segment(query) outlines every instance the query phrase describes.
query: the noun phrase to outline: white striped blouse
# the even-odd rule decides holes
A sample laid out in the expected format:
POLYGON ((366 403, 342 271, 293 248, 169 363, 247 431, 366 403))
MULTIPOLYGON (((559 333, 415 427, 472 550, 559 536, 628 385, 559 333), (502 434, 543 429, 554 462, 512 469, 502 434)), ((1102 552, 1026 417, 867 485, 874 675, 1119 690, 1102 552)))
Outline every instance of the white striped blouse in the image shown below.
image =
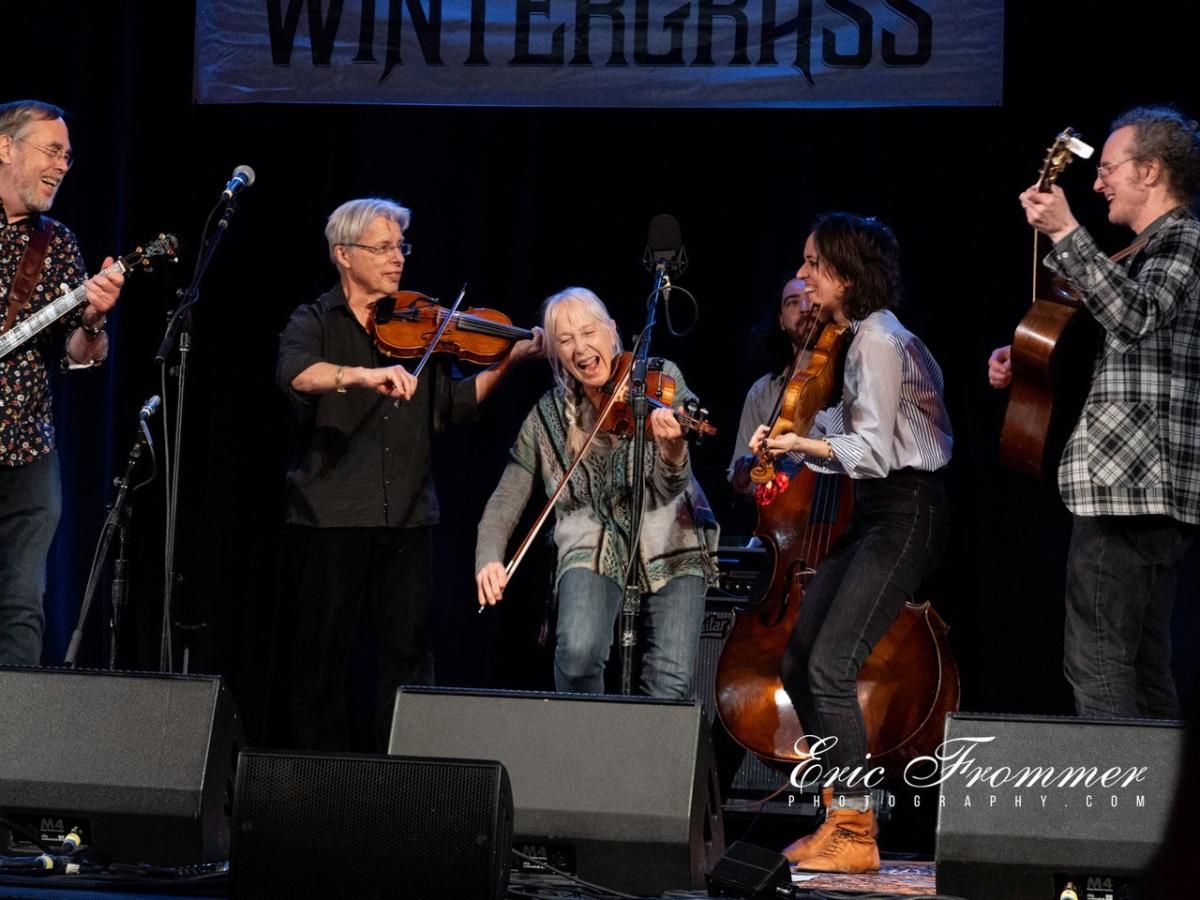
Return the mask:
POLYGON ((809 436, 827 439, 834 452, 834 462, 810 457, 803 461, 818 472, 843 472, 853 478, 883 478, 899 468, 934 472, 949 463, 953 446, 953 432, 943 401, 944 384, 941 368, 920 339, 906 329, 890 310, 879 310, 850 325, 854 335, 847 352, 841 403, 819 412, 809 436))

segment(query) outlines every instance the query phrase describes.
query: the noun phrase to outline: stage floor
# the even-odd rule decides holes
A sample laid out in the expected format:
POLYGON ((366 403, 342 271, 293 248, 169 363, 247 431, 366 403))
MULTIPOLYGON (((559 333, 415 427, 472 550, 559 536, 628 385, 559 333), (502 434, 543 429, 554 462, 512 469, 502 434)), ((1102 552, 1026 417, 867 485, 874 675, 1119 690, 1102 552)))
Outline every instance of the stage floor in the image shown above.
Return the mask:
MULTIPOLYGON (((793 873, 793 884, 802 891, 822 891, 853 892, 874 895, 886 894, 910 896, 927 896, 935 894, 934 864, 930 861, 890 861, 884 860, 878 874, 857 876, 828 874, 793 873)), ((90 889, 81 885, 72 888, 67 881, 51 884, 46 881, 39 883, 31 880, 21 884, 0 883, 0 898, 22 898, 28 900, 118 900, 134 896, 147 900, 177 900, 182 897, 228 897, 227 889, 200 894, 147 893, 143 890, 90 889)), ((676 900, 707 897, 707 892, 678 890, 664 896, 661 900, 676 900)), ((555 895, 556 900, 570 900, 573 896, 592 900, 603 895, 595 893, 573 894, 563 892, 555 895)), ((520 884, 514 884, 510 898, 526 898, 540 895, 524 892, 520 884)), ((444 898, 420 898, 420 900, 466 900, 448 895, 444 898)))
POLYGON ((910 895, 932 895, 936 893, 934 863, 930 861, 915 861, 893 862, 883 860, 879 873, 870 875, 856 875, 793 873, 793 883, 801 889, 848 891, 910 895))

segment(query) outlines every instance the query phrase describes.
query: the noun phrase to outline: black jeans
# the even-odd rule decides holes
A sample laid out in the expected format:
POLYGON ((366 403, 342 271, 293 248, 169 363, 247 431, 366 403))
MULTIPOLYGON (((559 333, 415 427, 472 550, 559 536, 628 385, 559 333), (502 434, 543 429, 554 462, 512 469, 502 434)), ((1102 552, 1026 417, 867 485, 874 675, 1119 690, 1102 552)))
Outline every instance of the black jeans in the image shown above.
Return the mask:
POLYGON ((10 467, 0 466, 0 665, 38 666, 41 658, 44 623, 43 601, 47 583, 47 558, 61 514, 61 493, 57 452, 52 452, 24 466, 10 467))
POLYGON ((1064 663, 1065 674, 1073 688, 1078 716, 1115 717, 1180 718, 1181 711, 1170 666, 1171 654, 1170 623, 1179 569, 1199 529, 1164 516, 1075 516, 1068 555, 1064 663))
POLYGON ((780 669, 783 683, 807 734, 837 739, 837 744, 820 755, 821 769, 866 767, 867 737, 857 694, 857 677, 861 666, 942 555, 947 533, 947 507, 940 474, 900 470, 885 478, 854 481, 854 512, 850 526, 820 564, 806 592, 780 669))
POLYGON ((291 716, 294 742, 306 750, 344 750, 349 748, 350 734, 347 707, 347 670, 364 600, 369 604, 372 632, 379 649, 378 688, 374 727, 376 749, 385 751, 397 687, 425 679, 432 563, 431 529, 427 528, 315 528, 288 525, 285 529, 287 556, 298 585, 295 601, 295 637, 291 652, 291 716))

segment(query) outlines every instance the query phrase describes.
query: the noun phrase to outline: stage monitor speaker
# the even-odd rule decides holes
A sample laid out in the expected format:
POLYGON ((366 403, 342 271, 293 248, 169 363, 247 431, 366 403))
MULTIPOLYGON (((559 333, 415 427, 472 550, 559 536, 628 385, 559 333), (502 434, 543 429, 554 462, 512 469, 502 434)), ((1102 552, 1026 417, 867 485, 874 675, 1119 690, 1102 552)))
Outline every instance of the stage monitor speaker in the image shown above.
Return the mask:
MULTIPOLYGON (((83 842, 118 862, 181 865, 228 859, 234 770, 242 734, 233 701, 219 679, 209 677, 3 667, 0 671, 0 815, 36 834, 46 843, 60 843, 72 829, 79 829, 83 842)), ((36 845, 18 830, 9 835, 10 851, 34 850, 36 845)))
POLYGON ((258 751, 244 751, 238 769, 231 865, 231 896, 237 900, 286 897, 421 898, 463 898, 467 900, 500 900, 507 891, 513 811, 512 793, 504 766, 494 761, 258 751))
MULTIPOLYGON (((705 716, 699 703, 604 696, 487 691, 461 691, 408 687, 397 692, 389 749, 394 754, 459 756, 485 753, 503 762, 512 780, 514 803, 514 848, 575 876, 613 890, 655 896, 671 889, 704 887, 704 873, 725 851, 719 792, 705 716)), ((524 870, 535 874, 540 868, 531 864, 524 870)))
POLYGON ((938 766, 914 763, 907 776, 910 783, 932 784, 940 778, 936 876, 938 893, 964 896, 976 900, 1010 900, 1014 898, 1059 898, 1068 881, 1073 882, 1080 900, 1144 897, 1140 876, 1164 839, 1182 759, 1184 730, 1180 722, 951 714, 948 718, 938 766))

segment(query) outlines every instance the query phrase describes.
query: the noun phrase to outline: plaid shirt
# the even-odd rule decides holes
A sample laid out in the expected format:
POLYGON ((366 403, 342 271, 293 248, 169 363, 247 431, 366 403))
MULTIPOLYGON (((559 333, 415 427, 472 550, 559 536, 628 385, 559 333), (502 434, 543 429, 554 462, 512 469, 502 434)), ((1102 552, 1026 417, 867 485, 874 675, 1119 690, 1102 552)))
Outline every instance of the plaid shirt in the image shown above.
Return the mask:
POLYGON ((1178 209, 1146 228, 1147 246, 1120 263, 1111 262, 1082 227, 1056 245, 1045 263, 1082 290, 1085 306, 1105 331, 1085 408, 1066 447, 1059 470, 1059 488, 1066 506, 1077 515, 1165 515, 1186 523, 1200 523, 1200 221, 1178 209))

